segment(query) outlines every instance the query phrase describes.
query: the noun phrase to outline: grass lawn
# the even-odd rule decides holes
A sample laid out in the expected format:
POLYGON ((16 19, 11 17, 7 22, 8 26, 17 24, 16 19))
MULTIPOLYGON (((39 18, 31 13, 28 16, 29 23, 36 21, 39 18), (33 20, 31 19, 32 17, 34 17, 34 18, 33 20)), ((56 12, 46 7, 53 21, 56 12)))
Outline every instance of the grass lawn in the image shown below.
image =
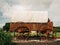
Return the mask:
MULTIPOLYGON (((60 32, 56 32, 56 37, 60 37, 60 32)), ((14 36, 14 32, 10 32, 11 35, 14 36)), ((15 31, 15 36, 17 34, 15 31)))
POLYGON ((15 37, 13 36, 18 34, 16 31, 14 35, 14 32, 10 32, 10 33, 13 37, 15 37))
POLYGON ((56 35, 56 37, 60 37, 60 32, 57 32, 56 35))

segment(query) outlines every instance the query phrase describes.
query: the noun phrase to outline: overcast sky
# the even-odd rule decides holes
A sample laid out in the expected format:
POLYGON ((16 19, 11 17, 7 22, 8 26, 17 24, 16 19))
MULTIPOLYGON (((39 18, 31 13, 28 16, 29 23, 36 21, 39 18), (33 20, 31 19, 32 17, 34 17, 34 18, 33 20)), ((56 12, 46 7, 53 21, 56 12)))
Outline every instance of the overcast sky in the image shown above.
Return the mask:
MULTIPOLYGON (((0 27, 2 27, 6 22, 10 22, 11 20, 12 14, 11 16, 9 12, 13 11, 12 10, 12 9, 17 8, 21 10, 22 12, 22 10, 26 10, 30 11, 28 10, 37 11, 48 11, 48 15, 51 21, 53 21, 55 27, 56 26, 60 26, 60 0, 0 0, 0 27)), ((18 16, 18 15, 17 14, 17 16, 18 16)))

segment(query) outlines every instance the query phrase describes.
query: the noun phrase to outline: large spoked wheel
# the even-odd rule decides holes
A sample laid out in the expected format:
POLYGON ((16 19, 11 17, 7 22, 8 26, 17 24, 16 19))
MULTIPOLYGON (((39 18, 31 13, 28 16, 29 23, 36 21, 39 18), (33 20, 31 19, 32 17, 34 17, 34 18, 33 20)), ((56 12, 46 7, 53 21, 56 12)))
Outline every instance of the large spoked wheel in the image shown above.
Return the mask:
POLYGON ((23 27, 20 27, 17 29, 19 34, 17 36, 18 39, 24 39, 24 40, 28 38, 29 34, 29 29, 27 27, 21 26, 23 27))
POLYGON ((56 33, 54 31, 50 30, 47 35, 47 39, 50 40, 54 40, 56 37, 56 33))
POLYGON ((39 34, 38 34, 40 38, 40 40, 46 40, 47 38, 46 31, 39 31, 39 34))

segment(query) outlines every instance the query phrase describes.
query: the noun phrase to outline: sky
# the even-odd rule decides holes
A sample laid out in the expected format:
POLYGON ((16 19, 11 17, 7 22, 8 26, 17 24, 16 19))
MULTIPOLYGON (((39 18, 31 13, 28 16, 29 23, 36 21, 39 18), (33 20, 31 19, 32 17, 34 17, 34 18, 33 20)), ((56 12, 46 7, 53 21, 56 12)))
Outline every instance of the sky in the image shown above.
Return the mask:
POLYGON ((14 15, 19 16, 15 14, 15 12, 20 11, 31 11, 29 10, 34 11, 48 11, 48 15, 50 19, 54 24, 54 26, 60 26, 60 0, 0 0, 0 26, 1 28, 4 24, 5 25, 6 22, 10 22, 13 16, 14 13, 14 15), (17 11, 16 9, 17 7, 17 11), (12 12, 13 10, 13 13, 12 12))

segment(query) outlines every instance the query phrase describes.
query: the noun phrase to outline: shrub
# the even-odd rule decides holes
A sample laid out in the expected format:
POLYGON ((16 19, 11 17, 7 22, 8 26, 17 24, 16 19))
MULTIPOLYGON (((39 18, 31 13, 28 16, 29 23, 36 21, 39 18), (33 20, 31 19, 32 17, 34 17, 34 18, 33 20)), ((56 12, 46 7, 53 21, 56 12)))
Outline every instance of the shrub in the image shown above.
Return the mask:
POLYGON ((8 33, 4 32, 0 32, 0 45, 11 45, 12 43, 12 36, 8 33))

